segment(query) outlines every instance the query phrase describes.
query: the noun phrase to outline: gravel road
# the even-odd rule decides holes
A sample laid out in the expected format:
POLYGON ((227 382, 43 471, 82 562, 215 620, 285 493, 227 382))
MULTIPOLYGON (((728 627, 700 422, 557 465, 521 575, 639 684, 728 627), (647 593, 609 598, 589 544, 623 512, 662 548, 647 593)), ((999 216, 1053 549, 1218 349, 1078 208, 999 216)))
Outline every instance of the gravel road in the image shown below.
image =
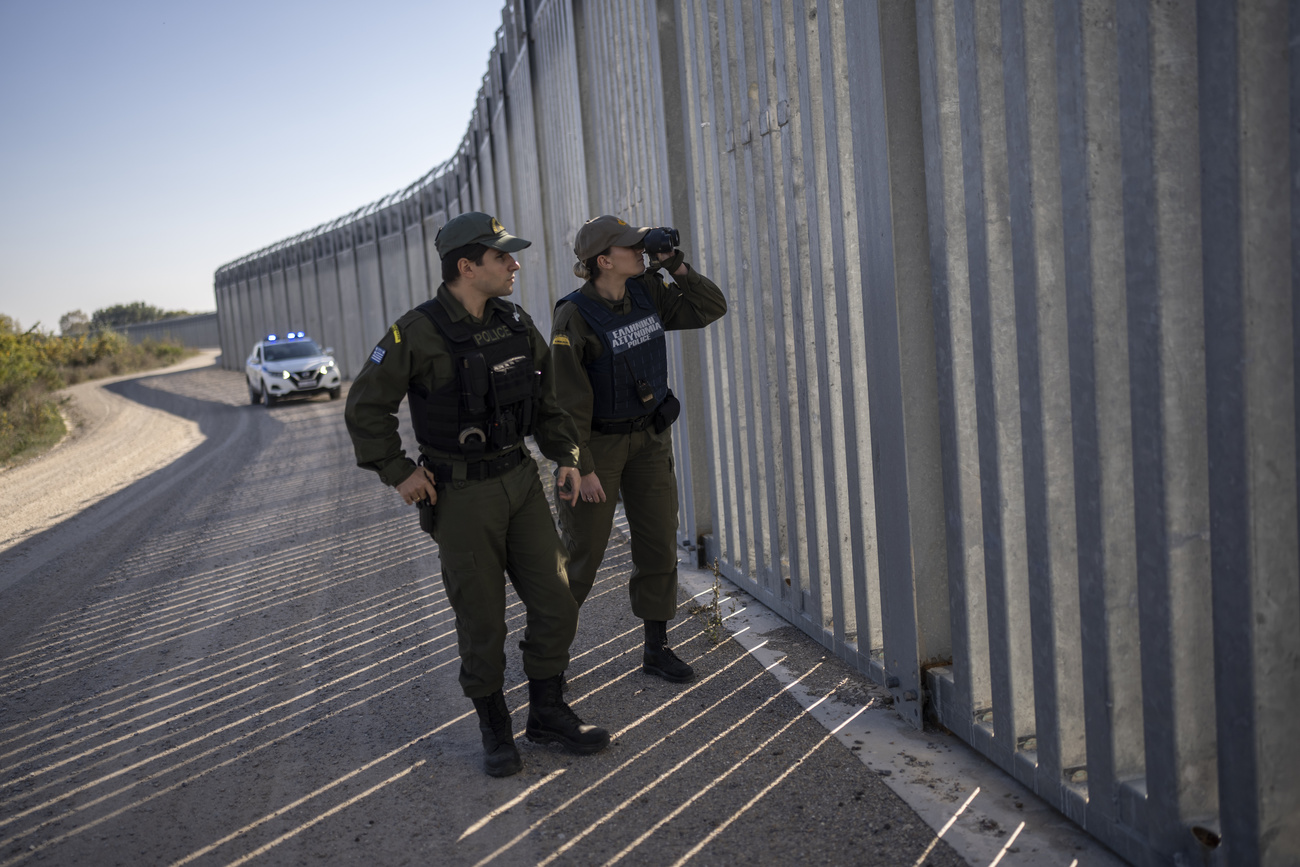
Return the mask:
MULTIPOLYGON (((735 641, 710 642, 702 613, 673 621, 672 641, 701 677, 680 687, 639 673, 640 625, 626 608, 627 546, 613 544, 573 648, 570 701, 583 717, 612 729, 614 745, 595 757, 577 757, 525 741, 526 681, 511 642, 507 688, 526 769, 502 781, 482 774, 477 723, 458 687, 454 622, 442 589, 436 548, 392 492, 354 465, 339 402, 323 399, 250 407, 241 375, 214 367, 208 355, 197 367, 77 387, 81 430, 45 457, 0 474, 0 867, 19 864, 808 864, 966 864, 881 779, 818 723, 735 641)), ((507 612, 516 634, 524 625, 517 601, 507 612)))

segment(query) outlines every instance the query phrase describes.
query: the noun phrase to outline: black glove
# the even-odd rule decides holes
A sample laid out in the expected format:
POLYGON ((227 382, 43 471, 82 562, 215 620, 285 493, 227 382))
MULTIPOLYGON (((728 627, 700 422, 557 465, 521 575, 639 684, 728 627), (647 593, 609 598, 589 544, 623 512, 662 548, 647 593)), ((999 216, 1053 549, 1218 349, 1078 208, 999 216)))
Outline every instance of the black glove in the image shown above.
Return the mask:
POLYGON ((658 261, 654 267, 663 269, 672 274, 684 263, 685 259, 684 253, 680 248, 675 248, 670 256, 665 259, 658 261))

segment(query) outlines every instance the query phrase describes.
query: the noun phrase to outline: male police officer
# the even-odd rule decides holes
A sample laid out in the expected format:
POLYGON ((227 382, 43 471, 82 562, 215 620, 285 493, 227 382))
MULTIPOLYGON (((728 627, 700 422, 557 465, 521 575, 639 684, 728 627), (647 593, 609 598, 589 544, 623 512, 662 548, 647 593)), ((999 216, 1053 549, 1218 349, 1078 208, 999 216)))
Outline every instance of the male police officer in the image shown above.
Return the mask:
POLYGON ((644 245, 649 228, 635 228, 607 214, 582 225, 575 238, 575 274, 587 282, 557 304, 552 334, 557 396, 577 423, 580 448, 581 502, 558 502, 562 536, 570 556, 568 576, 575 597, 581 605, 591 589, 609 539, 616 502, 620 491, 629 525, 633 567, 629 585, 632 612, 644 620, 643 670, 673 682, 688 682, 695 676, 690 666, 678 658, 667 644, 666 623, 675 616, 677 599, 676 533, 678 505, 669 428, 680 408, 668 388, 665 330, 702 328, 725 314, 728 305, 718 286, 686 265, 681 249, 656 255, 654 268, 646 270, 644 245), (675 283, 667 284, 658 269, 670 272, 675 283))
POLYGON ((402 316, 381 339, 351 386, 345 416, 359 466, 376 471, 408 504, 417 503, 434 518, 444 586, 455 613, 461 664, 459 682, 479 714, 487 774, 507 777, 522 768, 503 694, 506 637, 504 571, 526 608, 526 630, 520 643, 530 702, 526 734, 533 741, 558 743, 574 753, 594 753, 609 745, 606 730, 583 723, 561 698, 562 678, 579 611, 566 581, 564 558, 537 469, 522 439, 532 433, 543 453, 558 463, 559 496, 577 502, 577 430, 555 400, 551 360, 546 342, 523 309, 502 299, 511 294, 518 264, 512 255, 531 243, 510 235, 489 215, 472 211, 450 220, 435 237, 444 280, 435 297, 402 316), (422 457, 418 466, 403 453, 396 412, 406 396, 422 457))

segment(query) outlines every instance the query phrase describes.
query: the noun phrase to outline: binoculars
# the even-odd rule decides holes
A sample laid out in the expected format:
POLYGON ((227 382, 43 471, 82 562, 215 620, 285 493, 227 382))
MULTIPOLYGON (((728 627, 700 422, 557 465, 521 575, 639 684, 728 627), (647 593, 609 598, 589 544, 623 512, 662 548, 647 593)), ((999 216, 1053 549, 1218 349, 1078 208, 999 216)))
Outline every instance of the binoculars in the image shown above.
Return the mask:
POLYGON ((680 234, 675 228, 667 227, 656 227, 647 232, 642 241, 646 254, 669 254, 680 244, 680 234))

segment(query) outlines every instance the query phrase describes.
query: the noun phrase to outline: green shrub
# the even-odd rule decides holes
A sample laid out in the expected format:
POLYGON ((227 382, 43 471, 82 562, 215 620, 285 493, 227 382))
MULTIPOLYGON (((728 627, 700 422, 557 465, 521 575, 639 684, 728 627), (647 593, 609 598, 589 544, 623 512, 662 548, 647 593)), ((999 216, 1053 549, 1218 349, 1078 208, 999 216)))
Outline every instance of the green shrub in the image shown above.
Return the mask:
POLYGON ((63 387, 64 382, 56 367, 50 363, 49 356, 42 344, 26 335, 18 335, 10 333, 0 333, 0 409, 6 408, 17 396, 35 388, 48 391, 63 387))
POLYGON ((195 353, 179 344, 149 340, 133 345, 121 334, 106 329, 90 335, 61 337, 35 331, 19 332, 11 318, 0 313, 0 465, 57 443, 65 431, 54 392, 63 387, 83 381, 170 365, 195 353))
POLYGON ((57 401, 47 392, 32 389, 12 397, 0 411, 0 465, 31 452, 41 451, 56 443, 67 431, 57 407, 57 401))

